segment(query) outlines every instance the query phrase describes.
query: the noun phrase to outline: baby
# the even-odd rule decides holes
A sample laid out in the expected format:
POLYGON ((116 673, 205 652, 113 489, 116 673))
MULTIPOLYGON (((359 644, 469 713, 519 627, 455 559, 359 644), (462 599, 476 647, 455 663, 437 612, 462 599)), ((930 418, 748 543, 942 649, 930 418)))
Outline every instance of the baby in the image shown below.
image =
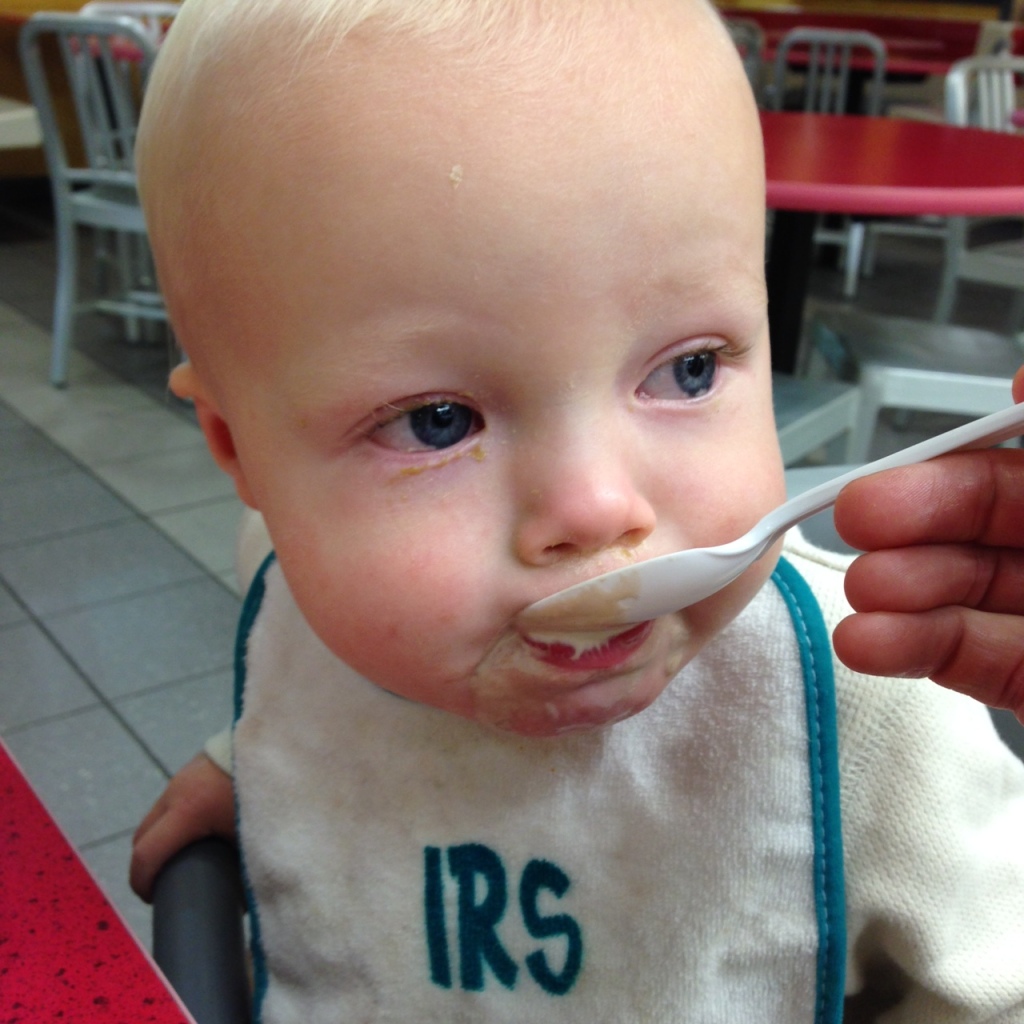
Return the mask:
MULTIPOLYGON (((996 740, 984 709, 926 683, 882 684, 834 665, 827 634, 843 614, 843 563, 798 538, 700 605, 630 628, 564 636, 520 619, 526 606, 575 582, 642 559, 735 538, 785 496, 772 412, 764 270, 764 186, 758 116, 737 56, 715 12, 698 0, 187 0, 157 62, 139 141, 139 176, 161 282, 187 361, 171 377, 174 393, 192 400, 213 456, 264 520, 275 552, 255 577, 243 614, 231 767, 253 927, 258 1012, 265 1022, 834 1021, 888 1015, 886 1021, 1024 1021, 1024 770, 996 740)), ((170 828, 165 801, 144 830, 170 828)))

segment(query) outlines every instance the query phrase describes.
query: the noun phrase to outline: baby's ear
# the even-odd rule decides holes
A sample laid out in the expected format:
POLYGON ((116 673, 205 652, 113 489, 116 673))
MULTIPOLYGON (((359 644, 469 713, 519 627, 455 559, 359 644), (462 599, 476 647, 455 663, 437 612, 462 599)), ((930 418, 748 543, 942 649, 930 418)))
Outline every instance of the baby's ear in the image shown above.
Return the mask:
POLYGON ((179 398, 192 402, 209 449, 219 467, 233 479, 238 495, 246 505, 256 509, 254 500, 239 459, 229 423, 222 415, 201 378, 191 363, 185 362, 172 369, 169 381, 171 391, 179 398))

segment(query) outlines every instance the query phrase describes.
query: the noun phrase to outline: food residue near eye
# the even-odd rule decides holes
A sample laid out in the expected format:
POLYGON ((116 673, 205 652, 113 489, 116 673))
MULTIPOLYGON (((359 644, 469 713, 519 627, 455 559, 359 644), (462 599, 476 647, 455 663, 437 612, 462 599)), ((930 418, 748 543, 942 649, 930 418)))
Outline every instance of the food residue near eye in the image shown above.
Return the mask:
POLYGON ((401 477, 416 476, 427 471, 442 468, 464 457, 469 457, 480 463, 485 459, 485 452, 479 443, 467 451, 461 451, 432 463, 404 467, 397 473, 401 477))

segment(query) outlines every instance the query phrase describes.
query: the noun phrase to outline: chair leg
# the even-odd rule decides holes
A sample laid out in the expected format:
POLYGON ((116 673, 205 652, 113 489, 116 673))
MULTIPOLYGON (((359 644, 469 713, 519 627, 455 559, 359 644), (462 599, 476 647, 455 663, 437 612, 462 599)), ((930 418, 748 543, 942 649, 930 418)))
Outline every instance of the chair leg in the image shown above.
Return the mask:
MULTIPOLYGON (((116 232, 116 246, 120 280, 119 285, 122 297, 127 299, 132 291, 136 286, 136 260, 134 250, 134 239, 131 234, 124 232, 116 232)), ((127 340, 132 343, 138 343, 142 338, 139 317, 127 315, 123 317, 127 340)))
POLYGON ((875 272, 877 260, 878 236, 876 230, 869 226, 865 234, 864 246, 861 264, 861 272, 863 277, 872 277, 875 272))
POLYGON ((845 259, 843 295, 848 298, 856 296, 865 240, 866 226, 863 221, 851 221, 848 226, 845 259))
POLYGON ((57 277, 54 309, 50 377, 51 383, 56 387, 66 387, 69 356, 76 300, 77 250, 76 228, 69 216, 62 216, 58 210, 56 235, 57 247, 57 277))
POLYGON ((880 410, 882 405, 882 390, 870 366, 862 368, 860 379, 860 393, 855 427, 848 433, 846 458, 851 463, 860 464, 868 460, 880 410))
POLYGON ((1012 300, 1009 320, 1011 333, 1019 335, 1024 332, 1024 291, 1014 291, 1012 300))
POLYGON ((967 243, 967 226, 964 218, 950 218, 945 245, 945 256, 942 276, 939 288, 939 293, 933 318, 935 323, 949 323, 951 318, 956 298, 960 252, 967 243))

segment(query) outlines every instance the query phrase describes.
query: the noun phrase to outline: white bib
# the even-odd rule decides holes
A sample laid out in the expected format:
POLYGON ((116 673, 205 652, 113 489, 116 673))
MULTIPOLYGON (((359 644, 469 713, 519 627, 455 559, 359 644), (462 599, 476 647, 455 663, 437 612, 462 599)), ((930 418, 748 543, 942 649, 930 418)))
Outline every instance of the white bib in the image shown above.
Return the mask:
POLYGON ((742 616, 676 677, 651 709, 604 730, 549 740, 503 735, 453 715, 396 697, 361 678, 328 651, 305 623, 272 559, 253 585, 240 628, 235 767, 240 833, 252 915, 258 1018, 269 1024, 390 1024, 663 1022, 809 1024, 840 1020, 844 946, 832 666, 828 638, 816 602, 800 575, 785 561, 742 616))

